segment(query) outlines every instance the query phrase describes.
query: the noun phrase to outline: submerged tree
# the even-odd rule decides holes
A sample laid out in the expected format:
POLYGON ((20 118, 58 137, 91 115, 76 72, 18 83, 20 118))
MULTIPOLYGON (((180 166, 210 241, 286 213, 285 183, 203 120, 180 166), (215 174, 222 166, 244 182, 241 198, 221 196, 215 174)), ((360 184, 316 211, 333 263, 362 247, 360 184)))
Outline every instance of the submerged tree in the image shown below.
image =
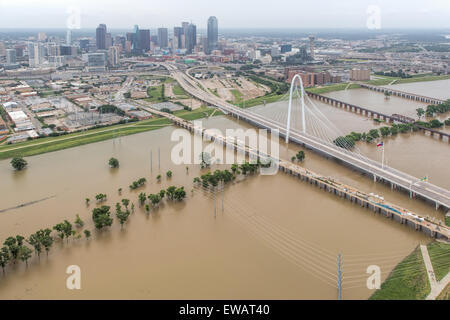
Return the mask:
POLYGON ((140 206, 144 205, 145 201, 146 201, 147 197, 145 193, 140 193, 138 197, 140 206))
POLYGON ((27 167, 28 164, 26 160, 25 160, 21 157, 15 157, 11 160, 11 164, 12 166, 15 170, 20 171, 27 167))
POLYGON ((39 258, 42 250, 42 246, 41 237, 38 231, 35 233, 29 236, 30 237, 26 240, 34 249, 39 258))
POLYGON ((130 200, 128 199, 122 199, 122 201, 121 201, 123 205, 126 209, 128 212, 128 207, 130 203, 130 200))
POLYGON ((110 216, 110 207, 108 206, 102 206, 102 207, 94 209, 92 215, 95 226, 99 231, 105 227, 108 227, 112 225, 113 221, 113 220, 110 216))
POLYGON ((58 233, 58 235, 61 239, 62 241, 65 237, 67 239, 67 243, 71 235, 72 236, 75 235, 75 232, 72 225, 69 221, 65 220, 65 221, 53 227, 53 229, 57 231, 58 233))
POLYGON ((8 248, 5 246, 0 249, 0 266, 2 269, 4 275, 5 271, 5 268, 7 264, 8 264, 11 259, 11 257, 8 248))
POLYGON ((124 211, 122 209, 120 203, 117 203, 116 206, 116 216, 119 221, 120 225, 122 230, 123 226, 127 221, 130 214, 128 210, 124 211))
POLYGON ((112 168, 118 168, 119 166, 119 161, 115 158, 110 158, 109 162, 109 166, 112 168))
POLYGON ((15 237, 9 237, 5 240, 4 245, 5 246, 8 248, 10 255, 14 261, 14 264, 17 259, 19 254, 19 252, 20 248, 24 245, 23 244, 24 237, 18 235, 15 237))
POLYGON ((78 228, 82 228, 84 226, 84 222, 80 217, 78 213, 76 216, 75 223, 75 224, 78 228))
POLYGON ((162 199, 160 195, 161 194, 150 194, 148 197, 148 198, 153 206, 156 206, 160 203, 162 199))
POLYGON ((25 262, 27 267, 28 267, 28 260, 31 258, 32 254, 32 250, 26 246, 21 246, 21 247, 18 254, 19 258, 22 262, 25 262))
POLYGON ((306 156, 304 151, 299 151, 296 156, 296 158, 299 162, 303 162, 304 161, 306 156))

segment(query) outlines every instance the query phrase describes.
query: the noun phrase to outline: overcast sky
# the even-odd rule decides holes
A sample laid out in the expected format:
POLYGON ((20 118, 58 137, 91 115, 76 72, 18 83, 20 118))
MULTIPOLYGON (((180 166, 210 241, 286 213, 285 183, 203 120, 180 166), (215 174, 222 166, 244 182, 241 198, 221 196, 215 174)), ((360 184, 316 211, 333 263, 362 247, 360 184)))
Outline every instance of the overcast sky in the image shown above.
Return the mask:
POLYGON ((0 0, 0 28, 66 28, 69 12, 81 11, 81 28, 94 28, 100 23, 106 23, 109 28, 130 28, 137 23, 141 28, 172 27, 183 21, 192 21, 200 28, 205 28, 208 16, 215 15, 219 20, 219 27, 226 28, 366 28, 369 16, 367 8, 374 5, 380 8, 381 28, 450 28, 450 0, 257 0, 117 0, 0 0))

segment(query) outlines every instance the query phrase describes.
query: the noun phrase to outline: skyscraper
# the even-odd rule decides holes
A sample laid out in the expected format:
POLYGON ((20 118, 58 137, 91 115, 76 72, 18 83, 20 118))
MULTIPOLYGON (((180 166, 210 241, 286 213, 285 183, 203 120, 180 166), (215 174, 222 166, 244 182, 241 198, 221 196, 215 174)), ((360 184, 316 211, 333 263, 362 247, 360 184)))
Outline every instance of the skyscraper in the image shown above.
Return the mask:
POLYGON ((119 62, 119 47, 115 46, 113 46, 108 49, 108 61, 110 66, 114 67, 118 66, 119 62))
POLYGON ((96 46, 98 50, 105 50, 106 48, 106 38, 107 28, 105 24, 100 24, 96 30, 96 46))
POLYGON ((195 45, 196 47, 197 42, 196 25, 192 24, 190 24, 186 27, 185 32, 185 44, 187 51, 189 54, 193 52, 195 45))
POLYGON ((81 49, 85 52, 88 52, 89 50, 90 43, 89 39, 80 39, 79 41, 79 45, 81 49))
POLYGON ((27 45, 28 54, 30 62, 31 62, 32 59, 34 59, 34 43, 30 42, 28 42, 27 45))
POLYGON ((45 55, 45 47, 40 43, 34 43, 34 53, 33 58, 34 59, 30 60, 30 65, 36 67, 37 67, 43 64, 45 55))
POLYGON ((50 56, 57 56, 61 55, 60 52, 60 47, 57 43, 53 42, 47 44, 47 55, 50 56))
POLYGON ((45 41, 47 40, 47 36, 46 33, 42 32, 39 32, 38 35, 38 41, 45 41))
POLYGON ((72 43, 72 30, 70 29, 68 29, 66 33, 66 43, 67 45, 71 45, 72 43))
POLYGON ((158 28, 158 42, 160 47, 163 48, 167 48, 168 46, 168 29, 166 28, 158 28))
POLYGON ((6 48, 4 42, 1 42, 0 40, 0 56, 6 56, 6 48))
POLYGON ((184 35, 184 31, 182 27, 174 27, 174 46, 178 49, 179 49, 183 48, 182 43, 182 35, 184 35))
POLYGON ((315 56, 315 49, 314 45, 315 37, 312 35, 309 36, 310 46, 310 55, 314 60, 315 56))
POLYGON ((7 49, 6 52, 6 60, 7 64, 12 65, 12 64, 16 64, 16 50, 14 49, 7 49))
POLYGON ((151 47, 150 42, 150 30, 148 29, 141 29, 143 30, 139 30, 139 37, 140 47, 143 53, 150 51, 151 47))
POLYGON ((131 49, 134 54, 142 54, 142 50, 141 48, 140 41, 139 26, 137 25, 134 26, 134 31, 132 35, 132 44, 131 49))
POLYGON ((105 49, 109 49, 109 47, 111 47, 113 45, 113 41, 111 33, 106 33, 105 42, 105 49))
POLYGON ((207 32, 207 44, 208 48, 206 50, 207 53, 209 53, 213 50, 216 50, 218 47, 218 21, 216 17, 212 16, 208 19, 207 32))

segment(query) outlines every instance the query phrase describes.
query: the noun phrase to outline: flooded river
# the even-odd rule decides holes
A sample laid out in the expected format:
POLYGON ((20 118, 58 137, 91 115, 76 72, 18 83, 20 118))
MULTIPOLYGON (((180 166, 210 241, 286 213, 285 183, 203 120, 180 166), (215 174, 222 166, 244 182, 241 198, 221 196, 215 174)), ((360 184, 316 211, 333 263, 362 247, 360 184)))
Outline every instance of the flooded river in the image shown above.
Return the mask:
POLYGON ((443 80, 423 82, 419 82, 400 84, 396 84, 389 86, 384 86, 397 90, 413 93, 443 100, 450 99, 450 79, 446 79, 448 80, 443 80))
MULTIPOLYGON (((170 153, 174 143, 169 140, 174 127, 163 129, 61 151, 28 158, 29 168, 22 172, 13 172, 8 161, 0 161, 0 210, 37 200, 52 198, 32 205, 0 213, 0 240, 15 234, 27 235, 41 228, 50 227, 66 219, 72 221, 78 213, 93 232, 93 239, 71 240, 67 243, 56 243, 49 256, 30 260, 28 270, 22 263, 8 268, 6 277, 0 276, 0 299, 306 299, 337 299, 336 279, 338 254, 342 252, 344 263, 344 299, 366 299, 373 293, 365 287, 366 268, 374 263, 382 266, 383 277, 419 244, 431 241, 426 236, 281 173, 274 176, 256 176, 238 181, 225 190, 223 213, 219 194, 215 219, 213 195, 199 190, 191 192, 193 178, 200 174, 200 166, 174 166, 170 160, 170 153), (90 214, 95 204, 86 207, 84 198, 92 198, 99 193, 107 193, 110 207, 123 198, 131 199, 137 207, 122 232, 116 220, 111 230, 95 233, 90 214), (136 204, 139 192, 154 193, 170 185, 184 185, 189 195, 184 203, 166 204, 148 214, 136 204), (66 268, 71 265, 79 265, 82 273, 82 291, 66 290, 66 268), (150 181, 145 188, 130 192, 127 186, 141 176, 150 181), (121 166, 118 170, 110 170, 106 162, 112 156, 119 158, 121 166), (173 170, 173 179, 156 183, 156 175, 173 170), (158 147, 161 154, 161 167, 158 171, 158 147), (151 150, 153 154, 153 172, 150 168, 151 150), (118 188, 123 188, 123 195, 118 195, 118 188)), ((443 214, 422 201, 413 200, 337 163, 308 151, 305 167, 367 191, 384 195, 386 199, 409 208, 423 215, 430 215, 442 220, 443 214)), ((410 169, 419 175, 426 169, 433 179, 448 187, 448 172, 439 174, 437 167, 446 159, 438 154, 426 160, 417 146, 427 147, 433 145, 429 139, 413 136, 395 140, 387 146, 389 158, 402 153, 397 145, 404 139, 414 140, 404 160, 396 160, 400 169, 410 169)), ((223 117, 217 117, 204 122, 206 127, 222 129, 234 127, 247 128, 247 124, 223 117)), ((289 158, 298 151, 299 147, 281 145, 282 158, 289 158)), ((378 156, 377 150, 368 146, 368 152, 378 156)))
MULTIPOLYGON (((420 179, 428 176, 432 183, 445 188, 450 188, 450 171, 445 169, 450 158, 450 144, 428 136, 419 131, 415 133, 401 134, 383 139, 385 143, 385 156, 386 164, 394 168, 408 173, 420 179)), ((341 135, 347 135, 353 131, 361 133, 376 128, 380 128, 386 124, 378 124, 362 115, 346 111, 318 101, 312 100, 321 113, 327 117, 338 130, 335 134, 331 136, 331 141, 341 135)), ((378 99, 384 95, 364 89, 352 89, 352 90, 329 93, 328 95, 346 101, 355 101, 364 103, 364 96, 369 101, 378 101, 380 107, 377 111, 383 106, 386 108, 394 102, 394 98, 390 100, 378 99)), ((287 123, 287 101, 283 101, 261 106, 250 108, 251 111, 283 123, 287 123)), ((382 161, 382 150, 373 143, 358 142, 357 147, 363 155, 380 162, 382 161)), ((316 169, 321 173, 340 176, 337 172, 343 169, 333 167, 330 173, 328 164, 316 169)), ((307 113, 307 133, 316 136, 317 132, 312 129, 310 123, 311 117, 307 113)), ((300 131, 301 127, 300 115, 294 116, 293 127, 300 131)), ((408 100, 397 98, 398 105, 404 107, 402 103, 412 103, 408 100)), ((285 159, 290 159, 291 155, 286 155, 285 159)), ((361 106, 369 106, 368 102, 361 106)), ((296 109, 293 114, 300 113, 296 109)), ((311 103, 307 102, 308 107, 311 107, 311 103)))
MULTIPOLYGON (((416 119, 418 118, 416 109, 421 108, 426 109, 427 104, 399 97, 393 96, 386 98, 383 93, 376 92, 361 88, 362 89, 355 89, 332 92, 325 94, 325 96, 364 107, 371 110, 383 113, 388 115, 399 114, 416 119)), ((450 118, 450 113, 436 115, 436 118, 443 122, 446 119, 450 118)), ((434 93, 434 90, 428 91, 411 91, 416 88, 412 86, 409 88, 404 88, 410 90, 409 92, 419 94, 424 94, 420 92, 434 93)), ((450 133, 450 128, 448 125, 437 130, 450 133)), ((420 83, 421 85, 426 84, 431 84, 442 81, 432 81, 428 82, 420 83)), ((445 86, 449 84, 450 80, 445 80, 443 85, 441 82, 440 86, 445 86)), ((403 90, 395 85, 391 86, 398 90, 403 90)), ((450 92, 450 85, 444 92, 450 92)), ((408 85, 417 85, 419 84, 413 83, 408 85)), ((430 95, 431 97, 440 98, 436 96, 430 95)), ((420 120, 432 120, 423 118, 420 120)))

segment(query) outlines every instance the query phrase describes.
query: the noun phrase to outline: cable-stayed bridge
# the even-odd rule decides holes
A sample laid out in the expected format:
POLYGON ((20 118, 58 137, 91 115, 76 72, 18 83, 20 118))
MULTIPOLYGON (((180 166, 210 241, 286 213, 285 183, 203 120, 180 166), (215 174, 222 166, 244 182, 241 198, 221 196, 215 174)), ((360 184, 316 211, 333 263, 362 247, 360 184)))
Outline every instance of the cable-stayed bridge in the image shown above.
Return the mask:
POLYGON ((450 210, 450 191, 417 178, 364 156, 358 148, 348 149, 336 146, 333 142, 338 136, 345 136, 319 109, 315 104, 305 93, 299 76, 295 77, 292 83, 289 97, 286 101, 287 111, 276 113, 272 116, 260 114, 254 111, 237 107, 220 99, 207 91, 194 79, 187 74, 180 71, 173 64, 162 64, 188 93, 200 100, 212 106, 219 108, 225 113, 245 121, 257 127, 269 130, 278 130, 280 135, 288 141, 302 145, 317 152, 336 159, 353 168, 373 177, 377 181, 388 183, 394 188, 405 190, 412 196, 420 197, 435 204, 437 209, 442 206, 445 210, 450 210))

